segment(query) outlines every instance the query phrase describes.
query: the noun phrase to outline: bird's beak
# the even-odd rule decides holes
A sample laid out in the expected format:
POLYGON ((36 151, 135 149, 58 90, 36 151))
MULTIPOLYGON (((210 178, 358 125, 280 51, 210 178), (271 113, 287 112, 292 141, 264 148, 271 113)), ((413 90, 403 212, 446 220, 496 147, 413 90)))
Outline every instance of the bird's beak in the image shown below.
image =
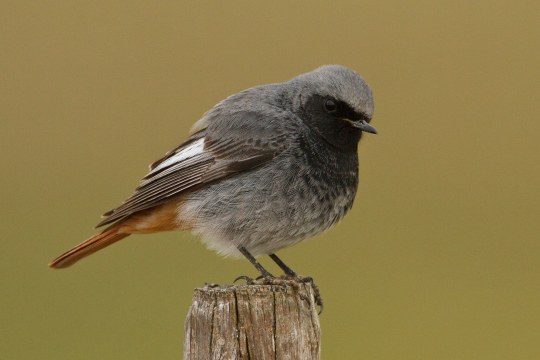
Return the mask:
POLYGON ((377 134, 377 130, 371 125, 364 120, 357 121, 353 121, 349 120, 350 124, 354 127, 359 129, 364 132, 372 133, 373 134, 377 134))

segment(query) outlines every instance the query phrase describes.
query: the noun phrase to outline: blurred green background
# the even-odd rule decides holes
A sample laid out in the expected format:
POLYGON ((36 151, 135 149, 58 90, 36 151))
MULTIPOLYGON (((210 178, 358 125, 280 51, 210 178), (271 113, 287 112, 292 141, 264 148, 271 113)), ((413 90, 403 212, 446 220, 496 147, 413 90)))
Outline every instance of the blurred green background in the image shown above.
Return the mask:
POLYGON ((189 233, 169 233, 132 237, 64 271, 51 271, 46 265, 55 256, 91 235, 100 215, 129 196, 150 163, 187 137, 190 127, 207 109, 228 95, 257 84, 283 81, 326 63, 340 63, 359 71, 371 85, 375 94, 377 136, 366 136, 360 145, 361 183, 354 209, 337 228, 279 254, 294 268, 317 279, 327 306, 322 316, 323 359, 540 359, 540 115, 538 103, 540 92, 540 3, 536 1, 287 2, 73 1, 3 1, 0 6, 0 85, 1 237, 0 358, 8 359, 181 359, 184 320, 194 288, 209 282, 229 283, 239 274, 256 274, 247 262, 222 259, 206 249, 189 233))

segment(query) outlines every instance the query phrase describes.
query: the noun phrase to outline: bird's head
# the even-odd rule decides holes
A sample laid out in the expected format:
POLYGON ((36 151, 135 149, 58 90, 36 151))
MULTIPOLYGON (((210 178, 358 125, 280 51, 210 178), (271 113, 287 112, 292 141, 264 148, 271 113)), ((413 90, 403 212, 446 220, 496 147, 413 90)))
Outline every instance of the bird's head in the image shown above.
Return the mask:
POLYGON ((376 130, 370 123, 374 109, 372 93, 369 87, 362 77, 355 72, 343 66, 337 65, 326 65, 307 73, 293 78, 290 82, 296 94, 292 109, 311 127, 332 144, 341 148, 355 148, 363 132, 377 134, 376 130))

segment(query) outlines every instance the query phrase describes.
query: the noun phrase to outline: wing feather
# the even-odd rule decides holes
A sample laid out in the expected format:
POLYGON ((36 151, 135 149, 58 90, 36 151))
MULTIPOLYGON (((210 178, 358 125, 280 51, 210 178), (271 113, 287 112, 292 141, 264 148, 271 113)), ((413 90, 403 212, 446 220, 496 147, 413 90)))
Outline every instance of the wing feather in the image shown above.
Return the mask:
POLYGON ((272 159, 283 150, 284 146, 276 146, 275 144, 284 144, 279 139, 284 135, 279 133, 274 134, 268 139, 263 139, 272 146, 266 146, 260 142, 254 147, 252 139, 235 136, 208 136, 207 129, 201 129, 172 151, 151 165, 149 173, 142 179, 134 194, 118 207, 104 214, 104 219, 96 226, 99 227, 121 220, 137 212, 154 207, 173 197, 197 187, 217 180, 232 175, 258 167, 272 159))

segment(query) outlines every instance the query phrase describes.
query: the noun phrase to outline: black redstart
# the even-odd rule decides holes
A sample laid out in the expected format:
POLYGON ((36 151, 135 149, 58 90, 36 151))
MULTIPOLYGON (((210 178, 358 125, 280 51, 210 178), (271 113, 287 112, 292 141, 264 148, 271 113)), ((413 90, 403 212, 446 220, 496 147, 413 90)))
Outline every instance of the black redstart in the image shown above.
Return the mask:
POLYGON ((373 114, 373 99, 370 89, 362 77, 348 68, 337 65, 326 65, 285 82, 254 87, 231 96, 214 106, 194 126, 194 133, 183 143, 152 165, 133 195, 118 207, 106 213, 98 226, 110 225, 104 230, 53 260, 50 266, 54 268, 64 268, 93 253, 130 235, 171 230, 189 230, 199 235, 207 246, 223 255, 236 257, 245 256, 266 277, 272 276, 255 260, 255 256, 268 255, 290 276, 297 275, 276 256, 275 252, 324 231, 340 220, 351 207, 357 190, 358 178, 357 146, 363 132, 376 133, 375 128, 368 124, 373 114))

